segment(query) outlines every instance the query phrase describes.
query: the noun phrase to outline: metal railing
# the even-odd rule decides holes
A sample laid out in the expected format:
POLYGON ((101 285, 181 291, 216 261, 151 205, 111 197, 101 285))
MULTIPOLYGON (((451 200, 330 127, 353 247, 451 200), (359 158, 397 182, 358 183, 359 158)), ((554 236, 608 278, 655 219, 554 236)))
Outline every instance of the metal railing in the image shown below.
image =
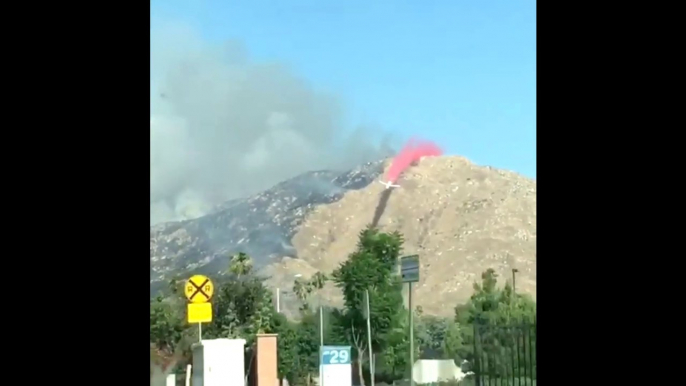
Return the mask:
POLYGON ((473 367, 475 386, 536 386, 536 321, 532 323, 527 323, 507 325, 474 324, 474 358, 473 367))

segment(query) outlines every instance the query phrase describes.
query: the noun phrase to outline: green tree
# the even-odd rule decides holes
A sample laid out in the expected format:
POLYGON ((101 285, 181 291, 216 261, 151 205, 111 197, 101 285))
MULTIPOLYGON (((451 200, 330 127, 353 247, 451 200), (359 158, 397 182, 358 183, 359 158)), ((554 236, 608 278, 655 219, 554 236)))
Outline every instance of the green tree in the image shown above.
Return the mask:
MULTIPOLYGON (((409 311, 403 308, 399 313, 399 317, 397 322, 397 326, 385 336, 386 344, 382 352, 379 352, 375 367, 375 371, 379 380, 389 383, 405 378, 409 377, 409 355, 410 351, 409 328, 409 311)), ((421 352, 420 336, 423 329, 421 324, 419 323, 421 311, 415 310, 414 335, 415 339, 414 352, 414 358, 419 360, 421 352)))
MULTIPOLYGON (((465 359, 473 363, 474 357, 473 347, 476 339, 481 351, 492 358, 489 363, 491 375, 498 377, 511 376, 512 366, 511 362, 512 354, 521 343, 521 333, 525 330, 534 332, 533 338, 535 343, 535 329, 531 328, 531 323, 535 322, 536 314, 536 305, 529 295, 515 294, 510 283, 506 283, 502 288, 498 288, 497 281, 498 276, 493 269, 489 269, 482 273, 481 282, 474 284, 474 292, 469 301, 463 305, 458 305, 455 309, 455 320, 460 331, 461 345, 451 345, 457 349, 452 350, 459 359, 465 359)), ((536 357, 527 351, 519 365, 520 367, 529 366, 529 357, 536 357)))
POLYGON ((312 277, 309 282, 310 286, 314 289, 317 290, 321 290, 329 279, 327 275, 320 272, 316 272, 312 277))
POLYGON ((229 272, 233 273, 239 280, 241 276, 249 274, 252 270, 252 266, 253 267, 251 258, 246 254, 241 252, 231 257, 229 268, 229 272))
POLYGON ((160 295, 151 300, 150 305, 150 338, 151 360, 151 378, 160 379, 164 379, 169 372, 174 370, 177 364, 181 363, 190 356, 190 345, 192 333, 189 330, 185 322, 185 314, 179 306, 177 299, 171 298, 164 298, 160 295))
POLYGON ((332 273, 333 281, 343 291, 344 307, 333 312, 336 334, 340 339, 353 345, 353 359, 357 362, 361 381, 363 381, 362 367, 369 359, 367 332, 365 297, 365 291, 369 290, 370 306, 370 323, 372 331, 372 349, 376 352, 382 352, 388 347, 391 335, 398 332, 402 325, 403 303, 400 278, 397 274, 397 263, 402 249, 403 237, 398 233, 382 233, 372 227, 368 227, 360 233, 357 249, 332 273))
MULTIPOLYGON (((304 336, 301 324, 287 320, 285 316, 277 313, 272 319, 272 330, 278 334, 278 372, 279 378, 288 380, 291 385, 303 384, 309 373, 313 372, 309 352, 317 350, 318 346, 317 342, 312 343, 313 339, 309 336, 304 336), (314 345, 314 348, 308 347, 314 345)), ((317 358, 315 357, 315 367, 317 358)))
POLYGON ((272 318, 275 313, 272 303, 271 291, 264 284, 261 278, 250 276, 244 276, 239 279, 230 280, 220 285, 213 298, 213 320, 207 328, 203 330, 203 336, 207 338, 244 338, 249 346, 254 342, 255 334, 271 332, 272 318))
POLYGON ((497 324, 524 323, 533 322, 536 312, 535 304, 529 295, 514 294, 510 282, 506 283, 503 289, 497 289, 497 273, 492 269, 488 269, 482 275, 482 284, 474 283, 474 292, 469 301, 468 316, 467 320, 472 323, 487 324, 497 324))
MULTIPOLYGON (((320 337, 320 324, 319 312, 323 312, 323 320, 325 321, 323 328, 324 337, 326 341, 331 341, 331 330, 326 321, 331 319, 325 316, 330 313, 327 307, 313 309, 311 302, 311 297, 323 288, 329 279, 327 275, 317 271, 310 279, 299 278, 294 281, 293 292, 301 302, 300 311, 300 322, 294 326, 297 338, 297 350, 298 356, 297 360, 299 371, 293 375, 294 379, 298 379, 300 383, 311 384, 313 375, 318 373, 320 337)), ((317 305, 321 305, 318 300, 317 305)))
POLYGON ((150 340, 156 349, 170 354, 175 352, 177 347, 183 336, 186 326, 183 314, 178 309, 173 306, 173 303, 165 299, 161 296, 158 296, 150 302, 150 340))
POLYGON ((327 275, 317 271, 309 280, 298 278, 295 281, 292 289, 297 298, 301 301, 300 311, 302 312, 311 309, 310 298, 313 293, 321 291, 329 279, 327 275))
POLYGON ((312 384, 313 375, 318 373, 319 359, 319 348, 320 344, 319 335, 319 320, 318 315, 312 312, 304 312, 298 325, 297 335, 298 339, 297 350, 299 357, 299 365, 301 368, 300 379, 305 381, 304 384, 312 384))
POLYGON ((416 337, 418 345, 421 350, 421 357, 424 359, 443 359, 450 357, 446 351, 446 339, 450 330, 456 323, 450 319, 431 315, 420 315, 416 319, 416 337))
POLYGON ((307 302, 309 295, 312 291, 310 287, 308 282, 299 278, 294 281, 294 284, 292 290, 296 296, 301 302, 300 311, 305 311, 303 310, 309 309, 309 305, 307 302))
POLYGON ((464 334, 462 326, 458 323, 447 321, 447 329, 443 332, 444 334, 443 340, 441 343, 441 349, 445 358, 456 360, 460 360, 460 350, 462 350, 464 345, 463 340, 464 334))

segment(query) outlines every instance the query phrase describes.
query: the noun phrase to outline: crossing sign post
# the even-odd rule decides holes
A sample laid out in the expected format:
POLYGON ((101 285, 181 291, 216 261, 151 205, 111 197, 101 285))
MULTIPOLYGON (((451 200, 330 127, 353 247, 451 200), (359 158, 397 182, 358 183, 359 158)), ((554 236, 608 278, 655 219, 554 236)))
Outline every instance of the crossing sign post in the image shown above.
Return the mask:
POLYGON ((351 352, 351 346, 320 346, 320 385, 325 386, 352 386, 351 352))
POLYGON ((203 275, 194 275, 185 283, 184 292, 189 302, 187 305, 187 320, 189 324, 198 324, 199 332, 199 338, 201 341, 202 331, 202 323, 208 323, 212 321, 212 306, 210 302, 214 291, 214 286, 211 280, 207 277, 203 275))

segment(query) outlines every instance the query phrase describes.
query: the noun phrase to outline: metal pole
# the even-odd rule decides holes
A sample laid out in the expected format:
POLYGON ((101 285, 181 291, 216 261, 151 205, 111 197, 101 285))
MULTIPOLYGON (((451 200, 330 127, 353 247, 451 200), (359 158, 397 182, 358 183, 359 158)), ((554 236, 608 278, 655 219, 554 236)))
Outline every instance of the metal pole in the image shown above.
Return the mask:
POLYGON ((409 332, 410 338, 410 386, 414 386, 415 385, 413 377, 414 352, 414 343, 413 320, 412 295, 412 282, 408 282, 409 288, 408 300, 409 306, 409 322, 410 334, 409 332))
POLYGON ((370 317, 371 319, 370 310, 370 303, 369 292, 370 291, 366 290, 366 308, 367 324, 368 346, 369 355, 370 371, 370 378, 371 386, 375 386, 375 382, 374 375, 375 377, 374 362, 374 358, 372 348, 371 330, 371 326, 370 317))
POLYGON ((280 313, 280 289, 278 288, 276 288, 276 309, 277 313, 280 313))
POLYGON ((323 316, 322 307, 320 304, 319 310, 320 318, 319 322, 320 328, 320 346, 323 346, 324 339, 323 328, 323 316))
POLYGON ((323 315, 321 301, 321 294, 318 293, 319 313, 319 319, 320 341, 320 346, 319 350, 320 354, 319 377, 319 385, 324 386, 324 381, 323 366, 321 362, 322 349, 324 340, 323 327, 323 315))
POLYGON ((324 314, 322 311, 322 294, 318 293, 317 294, 317 301, 319 304, 319 346, 323 346, 324 344, 324 314))
POLYGON ((190 364, 189 363, 186 367, 186 369, 185 386, 190 386, 191 384, 191 379, 192 365, 190 364))
POLYGON ((198 323, 199 337, 199 342, 203 341, 202 340, 202 323, 198 323))
POLYGON ((516 284, 515 280, 516 274, 518 271, 517 269, 512 269, 512 273, 513 289, 513 294, 516 294, 516 284))

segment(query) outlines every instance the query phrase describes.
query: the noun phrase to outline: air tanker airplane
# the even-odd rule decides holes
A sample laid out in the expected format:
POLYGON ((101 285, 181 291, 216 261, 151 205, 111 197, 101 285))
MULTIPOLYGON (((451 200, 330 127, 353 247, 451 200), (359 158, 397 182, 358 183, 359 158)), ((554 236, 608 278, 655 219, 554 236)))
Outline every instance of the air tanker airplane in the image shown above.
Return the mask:
POLYGON ((392 187, 396 188, 401 186, 393 184, 393 181, 391 181, 385 182, 380 180, 379 183, 386 186, 386 189, 388 189, 392 187))
POLYGON ((396 183, 402 173, 409 167, 416 166, 427 156, 440 156, 442 153, 441 149, 433 143, 424 141, 419 142, 411 138, 406 145, 401 150, 393 159, 389 168, 386 174, 387 181, 380 180, 378 181, 388 189, 401 187, 396 183))

